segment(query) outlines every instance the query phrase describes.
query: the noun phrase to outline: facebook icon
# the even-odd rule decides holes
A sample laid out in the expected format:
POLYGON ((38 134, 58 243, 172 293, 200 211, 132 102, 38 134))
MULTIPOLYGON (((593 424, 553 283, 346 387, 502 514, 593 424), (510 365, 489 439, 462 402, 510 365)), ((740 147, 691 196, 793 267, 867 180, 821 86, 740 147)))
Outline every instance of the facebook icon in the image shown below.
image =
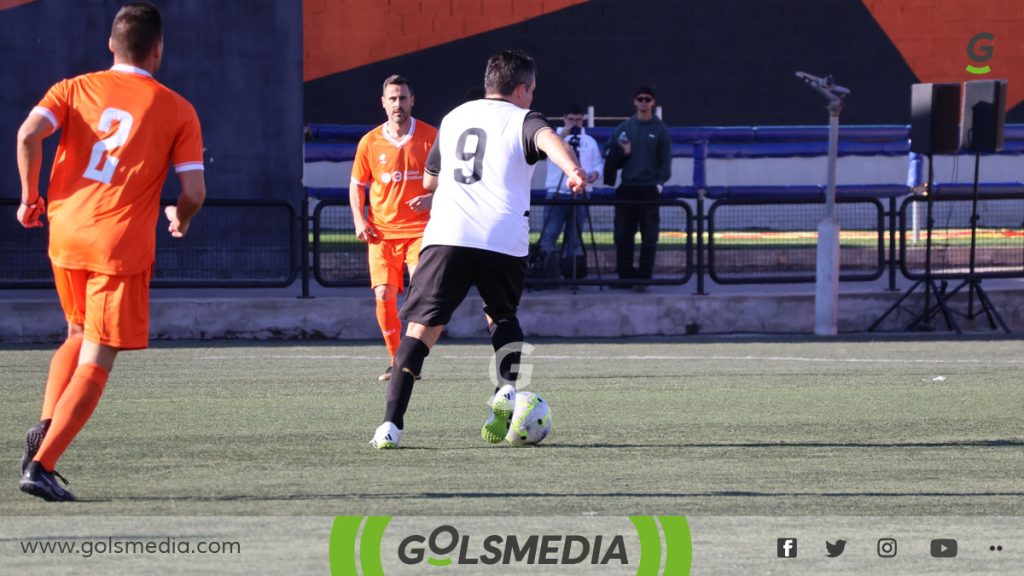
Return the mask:
POLYGON ((797 558, 797 538, 777 538, 777 554, 779 558, 797 558))

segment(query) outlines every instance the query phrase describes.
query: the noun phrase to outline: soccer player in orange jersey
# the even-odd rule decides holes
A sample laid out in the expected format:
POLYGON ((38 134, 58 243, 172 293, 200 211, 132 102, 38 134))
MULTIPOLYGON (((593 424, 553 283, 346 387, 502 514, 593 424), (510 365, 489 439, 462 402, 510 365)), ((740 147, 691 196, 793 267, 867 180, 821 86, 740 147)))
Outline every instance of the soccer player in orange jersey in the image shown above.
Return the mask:
POLYGON ((54 85, 23 123, 18 133, 17 160, 23 190, 16 219, 27 229, 44 226, 40 218, 48 209, 38 187, 43 139, 60 130, 61 134, 48 190, 50 234, 49 252, 59 299, 68 321, 68 337, 51 359, 40 422, 28 431, 19 489, 49 501, 75 500, 75 496, 55 481, 55 464, 95 410, 119 350, 148 348, 149 316, 149 282, 155 257, 155 238, 161 190, 170 164, 174 166, 182 188, 176 205, 165 209, 170 234, 178 239, 186 234, 205 197, 201 130, 196 112, 188 101, 152 78, 164 56, 161 13, 150 4, 139 2, 123 6, 113 21, 109 47, 114 56, 113 68, 68 79, 54 85))
POLYGON ((424 163, 436 136, 436 128, 412 117, 411 112, 415 99, 408 82, 402 76, 392 75, 384 81, 381 102, 389 120, 362 137, 358 145, 352 169, 349 193, 357 238, 369 244, 369 260, 371 283, 376 302, 376 315, 391 361, 379 380, 388 382, 395 353, 401 340, 401 323, 398 316, 397 295, 403 291, 403 264, 413 274, 417 264, 424 230, 429 217, 431 195, 423 186, 424 163), (369 209, 367 215, 364 188, 369 185, 369 209))

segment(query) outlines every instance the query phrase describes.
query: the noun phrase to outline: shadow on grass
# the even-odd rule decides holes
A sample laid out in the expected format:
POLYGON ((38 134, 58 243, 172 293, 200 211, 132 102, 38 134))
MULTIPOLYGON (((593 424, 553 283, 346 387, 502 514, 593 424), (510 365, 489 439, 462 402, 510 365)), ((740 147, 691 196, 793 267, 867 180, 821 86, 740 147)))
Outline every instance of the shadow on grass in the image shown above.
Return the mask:
POLYGON ((956 498, 1024 497, 1024 491, 983 491, 979 492, 919 491, 888 492, 880 491, 851 491, 829 492, 799 491, 750 491, 660 492, 519 492, 498 491, 494 492, 346 493, 263 495, 174 496, 131 496, 114 499, 80 499, 76 504, 127 502, 275 502, 353 500, 434 500, 518 498, 717 498, 725 497, 740 498, 772 498, 791 497, 814 498, 917 498, 921 497, 956 498))

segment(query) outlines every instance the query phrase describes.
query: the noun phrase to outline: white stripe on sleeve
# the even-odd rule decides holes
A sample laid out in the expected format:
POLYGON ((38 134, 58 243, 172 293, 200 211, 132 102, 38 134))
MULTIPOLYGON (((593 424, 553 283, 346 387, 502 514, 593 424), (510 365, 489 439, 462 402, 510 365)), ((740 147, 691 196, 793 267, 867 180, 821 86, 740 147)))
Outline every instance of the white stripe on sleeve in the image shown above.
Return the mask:
POLYGON ((34 114, 38 114, 43 116, 48 119, 53 126, 55 131, 61 127, 60 123, 54 114, 48 109, 40 106, 37 106, 32 109, 30 113, 34 114))
POLYGON ((204 171, 204 166, 202 162, 187 162, 181 164, 175 165, 175 172, 178 173, 190 171, 204 171))

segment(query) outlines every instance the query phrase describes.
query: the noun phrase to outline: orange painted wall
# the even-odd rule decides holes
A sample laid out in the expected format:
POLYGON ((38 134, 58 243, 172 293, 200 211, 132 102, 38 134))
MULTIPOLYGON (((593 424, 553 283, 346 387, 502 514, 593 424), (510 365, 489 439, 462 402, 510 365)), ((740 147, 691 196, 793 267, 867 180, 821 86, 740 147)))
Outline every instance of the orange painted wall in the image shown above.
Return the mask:
POLYGON ((303 0, 304 41, 304 77, 307 81, 503 27, 582 3, 588 0, 303 0))
POLYGON ((0 11, 31 2, 36 0, 0 0, 0 11))
POLYGON ((1008 110, 1024 100, 1024 0, 862 0, 921 82, 961 82, 971 80, 1008 79, 1008 110), (996 37, 990 44, 994 49, 993 57, 985 63, 991 67, 991 72, 985 75, 970 74, 965 68, 969 64, 980 65, 969 60, 967 49, 968 42, 979 32, 989 32, 996 37))

